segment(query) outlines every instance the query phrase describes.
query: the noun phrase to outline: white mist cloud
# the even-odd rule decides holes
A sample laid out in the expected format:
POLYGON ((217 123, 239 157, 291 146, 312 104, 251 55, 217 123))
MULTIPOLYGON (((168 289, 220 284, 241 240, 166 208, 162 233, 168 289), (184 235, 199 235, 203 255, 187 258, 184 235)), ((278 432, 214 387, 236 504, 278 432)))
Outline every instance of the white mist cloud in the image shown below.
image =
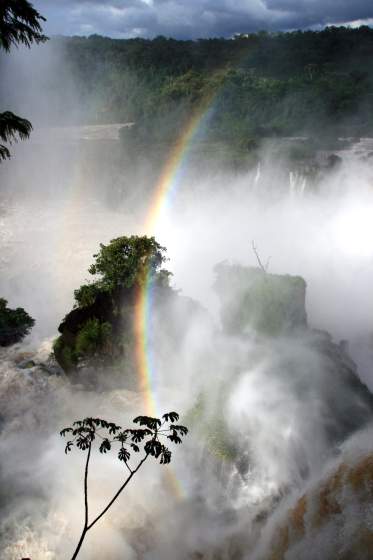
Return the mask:
MULTIPOLYGON (((365 407, 345 378, 344 365, 322 352, 325 345, 334 356, 339 348, 328 345, 328 339, 317 333, 287 336, 275 341, 257 337, 225 335, 219 327, 219 303, 213 289, 215 263, 226 260, 252 266, 257 264, 251 245, 253 239, 264 261, 271 256, 269 272, 303 276, 307 283, 307 312, 311 326, 328 329, 337 342, 341 337, 352 341, 353 356, 363 363, 362 377, 373 387, 371 364, 373 329, 371 224, 368 217, 373 213, 372 170, 369 161, 346 157, 341 167, 323 179, 315 191, 290 178, 285 166, 273 163, 269 154, 263 154, 263 169, 238 174, 223 170, 205 175, 190 169, 175 195, 171 210, 165 214, 156 231, 159 242, 167 247, 175 287, 204 305, 215 320, 203 319, 204 314, 174 312, 175 322, 183 334, 175 345, 163 307, 156 318, 157 346, 158 401, 163 413, 170 406, 190 414, 202 393, 206 403, 185 444, 174 452, 173 470, 184 488, 184 499, 176 500, 161 468, 153 464, 140 474, 113 511, 88 539, 81 559, 100 560, 104 551, 111 559, 144 557, 153 560, 186 560, 192 555, 222 547, 229 558, 232 550, 248 551, 255 548, 260 525, 281 501, 282 494, 303 489, 308 478, 317 478, 337 446, 329 445, 329 431, 346 434, 348 425, 365 407), (220 418, 230 429, 241 460, 224 461, 211 450, 222 435, 211 430, 220 418)), ((3 250, 0 293, 14 305, 23 305, 37 320, 36 337, 53 336, 64 313, 71 308, 73 291, 87 276, 86 271, 99 244, 117 236, 143 232, 146 190, 123 189, 119 198, 111 173, 111 162, 99 143, 61 141, 39 130, 39 140, 18 146, 19 155, 1 169, 3 250)), ((94 413, 123 424, 142 411, 142 397, 122 388, 88 391, 63 380, 15 368, 14 356, 26 347, 2 352, 0 373, 1 455, 1 545, 6 560, 29 556, 34 560, 56 560, 74 547, 82 519, 82 457, 77 454, 66 458, 57 431, 77 418, 94 413)), ((90 484, 94 508, 99 508, 122 476, 117 464, 104 457, 97 457, 90 484)), ((155 181, 150 172, 144 186, 155 181)))

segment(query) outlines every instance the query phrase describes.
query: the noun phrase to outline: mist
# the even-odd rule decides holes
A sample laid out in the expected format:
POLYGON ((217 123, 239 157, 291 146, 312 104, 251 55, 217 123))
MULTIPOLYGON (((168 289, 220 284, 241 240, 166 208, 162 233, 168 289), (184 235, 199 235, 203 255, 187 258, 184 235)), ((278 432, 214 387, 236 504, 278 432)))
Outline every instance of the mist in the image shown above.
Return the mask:
MULTIPOLYGON (((231 558, 270 559, 277 529, 286 523, 288 512, 302 495, 317 496, 320 485, 343 463, 352 466, 370 451, 373 377, 373 302, 370 291, 373 284, 373 192, 372 139, 361 139, 337 151, 342 163, 332 169, 322 168, 316 182, 289 169, 287 158, 274 158, 271 142, 261 144, 256 165, 246 170, 232 170, 218 163, 203 170, 189 155, 182 178, 151 234, 168 250, 166 268, 172 272, 172 287, 180 292, 170 304, 155 301, 152 318, 153 349, 157 378, 156 396, 159 413, 177 409, 191 430, 185 445, 175 450, 171 468, 148 463, 107 517, 89 535, 80 555, 83 559, 110 558, 169 560, 231 558), (224 316, 224 301, 240 301, 246 285, 232 282, 227 291, 219 292, 219 266, 248 270, 259 265, 253 242, 268 274, 300 276, 306 281, 305 304, 307 324, 272 337, 248 327, 240 332, 229 331, 224 316), (221 459, 213 444, 221 422, 232 445, 232 457, 221 459), (176 495, 169 477, 177 479, 183 491, 176 495)), ((120 131, 127 122, 83 126, 86 109, 59 44, 17 52, 6 59, 1 95, 5 101, 12 100, 12 109, 33 119, 34 131, 29 142, 12 146, 13 159, 0 166, 2 243, 0 293, 13 307, 22 306, 37 320, 31 335, 20 344, 1 351, 0 403, 1 555, 6 560, 24 557, 40 560, 68 557, 78 538, 83 517, 82 459, 80 452, 66 458, 58 431, 78 418, 98 415, 124 425, 143 412, 145 394, 98 369, 103 381, 88 387, 65 375, 43 375, 40 365, 47 361, 60 322, 73 305, 73 291, 90 276, 87 271, 100 244, 122 235, 148 235, 145 224, 159 172, 150 155, 142 154, 133 168, 123 153, 120 131), (20 356, 28 355, 37 363, 34 369, 19 369, 20 356), (25 82, 33 84, 24 92, 25 82)), ((115 492, 123 471, 111 458, 96 456, 90 480, 92 510, 96 511, 115 492)), ((352 536, 373 521, 369 507, 359 511, 361 526, 354 525, 355 497, 341 495, 346 502, 346 526, 352 536)), ((312 531, 292 544, 288 558, 317 558, 308 552, 312 531)), ((328 518, 316 547, 319 554, 337 532, 337 523, 328 518)), ((343 545, 342 541, 329 549, 331 559, 343 545)), ((131 125, 125 131, 130 144, 131 125)))

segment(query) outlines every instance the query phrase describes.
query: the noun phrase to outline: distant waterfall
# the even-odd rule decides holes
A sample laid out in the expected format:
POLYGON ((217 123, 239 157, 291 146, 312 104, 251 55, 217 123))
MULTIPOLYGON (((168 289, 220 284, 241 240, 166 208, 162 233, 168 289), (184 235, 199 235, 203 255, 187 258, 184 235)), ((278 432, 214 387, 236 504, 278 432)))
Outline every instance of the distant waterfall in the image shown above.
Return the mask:
POLYGON ((289 191, 290 195, 303 195, 307 186, 307 177, 303 174, 297 171, 289 171, 289 191))
POLYGON ((261 162, 259 161, 257 165, 256 172, 254 179, 254 185, 257 186, 260 180, 261 176, 261 162))

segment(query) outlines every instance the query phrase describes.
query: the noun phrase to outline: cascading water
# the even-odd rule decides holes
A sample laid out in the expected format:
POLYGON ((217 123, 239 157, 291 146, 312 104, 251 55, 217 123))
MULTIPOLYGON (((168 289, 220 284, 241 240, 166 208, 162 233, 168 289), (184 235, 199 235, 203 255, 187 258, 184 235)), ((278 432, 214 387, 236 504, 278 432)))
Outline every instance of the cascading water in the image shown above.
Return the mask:
POLYGON ((307 177, 298 172, 289 171, 289 186, 290 196, 300 194, 298 195, 302 196, 306 190, 307 186, 307 177))
MULTIPOLYGON (((174 407, 182 412, 191 430, 189 441, 175 452, 173 467, 183 492, 175 497, 159 467, 150 466, 128 491, 126 497, 90 538, 81 560, 101 558, 104 541, 106 558, 166 559, 179 560, 198 558, 319 558, 326 541, 331 543, 325 558, 359 558, 359 539, 370 543, 371 507, 362 499, 363 489, 370 492, 370 398, 341 339, 349 339, 352 357, 357 361, 371 352, 372 306, 369 295, 373 278, 373 252, 365 242, 370 228, 362 208, 373 208, 369 141, 364 142, 364 153, 352 146, 353 159, 343 155, 343 166, 317 179, 323 188, 311 189, 312 180, 271 162, 266 153, 254 171, 213 179, 206 174, 190 192, 186 176, 178 189, 185 205, 180 212, 176 203, 158 226, 155 237, 168 248, 174 285, 207 308, 211 316, 204 324, 201 316, 161 307, 154 309, 156 361, 159 385, 158 401, 162 410, 174 407), (251 247, 253 239, 264 263, 270 256, 269 273, 282 278, 303 277, 307 283, 305 310, 290 289, 288 323, 297 326, 289 330, 264 332, 256 304, 264 287, 250 301, 252 281, 246 271, 258 263, 251 247), (228 258, 226 283, 218 298, 211 286, 216 282, 215 264, 228 258), (348 246, 340 228, 340 222, 353 224, 354 242, 348 246), (254 317, 245 315, 247 308, 256 309, 254 317), (175 345, 175 331, 183 333, 175 345), (313 327, 329 331, 334 339, 313 327)), ((24 306, 38 321, 29 342, 2 351, 0 379, 1 461, 1 557, 8 560, 24 557, 41 560, 69 557, 81 525, 81 465, 78 457, 65 458, 57 430, 79 417, 95 413, 122 423, 144 411, 141 393, 107 384, 94 390, 75 384, 55 370, 48 357, 59 322, 72 305, 72 292, 83 280, 99 244, 121 235, 142 232, 141 191, 136 198, 137 213, 131 216, 125 190, 122 203, 111 204, 109 186, 104 197, 92 172, 86 177, 91 159, 97 169, 106 165, 99 138, 76 143, 84 154, 49 143, 47 147, 59 165, 59 189, 32 180, 27 158, 9 163, 19 183, 4 198, 1 219, 3 246, 1 293, 11 304, 24 306)), ((92 475, 93 507, 98 507, 122 475, 114 463, 99 460, 92 475)), ((373 384, 369 363, 365 361, 359 375, 371 389, 373 384)), ((22 148, 32 161, 33 142, 22 148)), ((267 303, 269 309, 278 308, 272 292, 267 303)), ((278 326, 276 316, 265 316, 265 321, 278 326)), ((113 153, 118 147, 111 138, 113 153)))

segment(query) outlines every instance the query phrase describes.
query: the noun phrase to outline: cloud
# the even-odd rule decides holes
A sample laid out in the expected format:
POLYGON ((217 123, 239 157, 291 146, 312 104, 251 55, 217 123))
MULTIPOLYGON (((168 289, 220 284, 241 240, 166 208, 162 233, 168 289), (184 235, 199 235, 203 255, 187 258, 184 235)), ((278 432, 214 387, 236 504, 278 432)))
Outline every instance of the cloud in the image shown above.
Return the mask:
POLYGON ((289 0, 66 0, 62 3, 57 3, 53 0, 35 0, 34 5, 47 17, 46 32, 50 34, 63 34, 67 35, 96 33, 109 36, 126 38, 139 36, 150 37, 162 35, 178 38, 191 38, 220 36, 229 37, 235 33, 256 31, 260 29, 281 30, 300 28, 320 27, 330 24, 370 24, 373 17, 373 3, 369 0, 289 0))

